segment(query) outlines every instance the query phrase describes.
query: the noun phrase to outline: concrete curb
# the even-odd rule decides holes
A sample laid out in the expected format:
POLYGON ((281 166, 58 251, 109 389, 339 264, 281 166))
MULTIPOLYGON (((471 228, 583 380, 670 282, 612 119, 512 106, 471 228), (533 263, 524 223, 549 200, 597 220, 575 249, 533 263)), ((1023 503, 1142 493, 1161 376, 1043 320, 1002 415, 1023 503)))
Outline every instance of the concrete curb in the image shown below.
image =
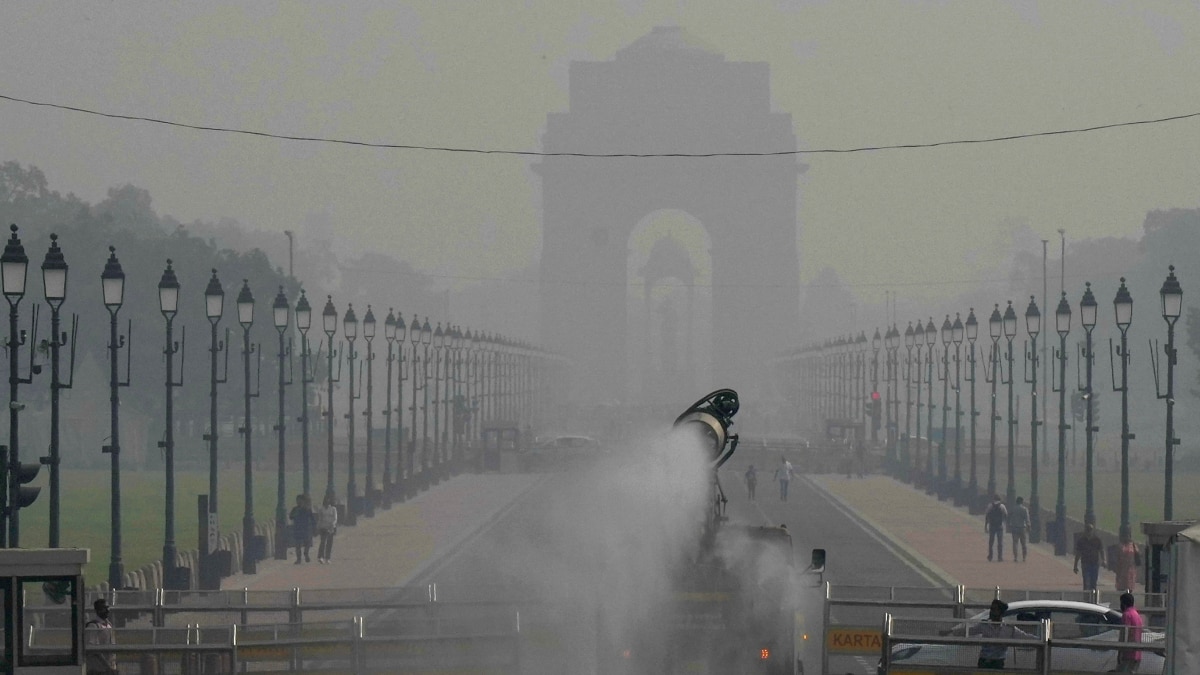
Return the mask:
POLYGON ((896 555, 936 585, 957 586, 957 581, 937 565, 897 538, 871 519, 857 512, 840 497, 828 490, 817 480, 808 475, 798 476, 866 531, 890 548, 896 555))
POLYGON ((478 524, 466 531, 455 541, 443 546, 441 550, 436 550, 423 562, 419 565, 405 578, 399 580, 394 586, 400 587, 429 582, 432 576, 471 541, 506 516, 534 489, 546 479, 546 475, 541 475, 510 501, 478 524))

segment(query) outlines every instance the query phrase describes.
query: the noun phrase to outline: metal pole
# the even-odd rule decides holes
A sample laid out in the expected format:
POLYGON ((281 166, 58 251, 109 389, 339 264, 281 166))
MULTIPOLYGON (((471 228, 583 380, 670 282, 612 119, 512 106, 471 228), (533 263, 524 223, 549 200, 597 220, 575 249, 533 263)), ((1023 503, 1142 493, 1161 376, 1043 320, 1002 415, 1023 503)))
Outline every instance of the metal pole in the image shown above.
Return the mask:
MULTIPOLYGON (((166 340, 164 352, 166 363, 165 392, 165 425, 163 446, 164 450, 165 476, 165 528, 162 564, 165 570, 176 567, 175 518, 174 446, 173 423, 173 390, 176 386, 173 374, 173 356, 178 351, 173 339, 173 315, 166 318, 166 340)), ((57 358, 55 358, 55 370, 57 370, 57 358)), ((53 330, 57 335, 57 327, 53 330)), ((57 372, 54 377, 57 382, 57 372)))
MULTIPOLYGON (((110 589, 122 589, 123 573, 121 525, 119 419, 119 394, 118 359, 121 342, 118 337, 117 322, 118 308, 111 308, 110 313, 110 438, 109 452, 111 461, 111 552, 108 579, 110 589)), ((17 513, 15 509, 12 514, 10 540, 12 548, 18 547, 18 532, 15 527, 17 513)), ((14 305, 11 321, 14 328, 16 322, 14 305)), ((9 497, 15 500, 16 494, 14 489, 9 497)), ((14 451, 9 459, 17 458, 14 451)), ((12 419, 16 424, 14 412, 12 419)))
POLYGON ((956 341, 954 358, 956 375, 955 384, 955 443, 954 478, 953 493, 957 501, 961 504, 963 487, 961 469, 961 418, 962 414, 961 405, 961 363, 960 342, 956 341))
POLYGON ((1007 361, 1009 369, 1008 388, 1008 433, 1007 438, 1008 448, 1006 502, 1010 505, 1015 503, 1016 496, 1015 477, 1015 428, 1017 421, 1014 416, 1014 380, 1012 367, 1013 361, 1013 336, 1006 336, 1008 344, 1007 361))
POLYGON ((1060 336, 1059 371, 1059 419, 1057 496, 1055 512, 1055 555, 1065 555, 1067 551, 1066 526, 1066 505, 1065 501, 1066 479, 1066 431, 1068 426, 1066 422, 1066 386, 1065 382, 1067 358, 1066 351, 1066 333, 1062 332, 1060 336))
POLYGON ((1121 384, 1120 388, 1121 398, 1121 516, 1119 530, 1119 538, 1121 542, 1131 541, 1129 486, 1129 442, 1134 436, 1129 431, 1128 406, 1128 369, 1129 357, 1127 345, 1127 335, 1128 325, 1121 329, 1120 347, 1121 371, 1121 384))
MULTIPOLYGON (((50 444, 49 451, 49 480, 50 494, 49 517, 49 548, 58 548, 60 544, 60 499, 61 495, 59 465, 60 461, 60 390, 63 386, 60 381, 60 318, 59 305, 51 302, 51 333, 49 343, 51 354, 51 382, 50 386, 51 402, 50 444)), ((168 355, 168 413, 168 434, 170 434, 170 371, 171 363, 168 355)), ((170 321, 168 321, 168 350, 170 345, 170 321)), ((168 486, 172 485, 168 479, 168 486)))
POLYGON ((373 440, 373 366, 374 356, 372 342, 373 338, 366 338, 367 348, 367 354, 365 358, 367 374, 367 400, 364 415, 366 419, 366 463, 363 511, 366 516, 373 517, 375 513, 374 498, 373 440))
MULTIPOLYGON (((348 424, 348 468, 345 524, 351 526, 356 524, 358 512, 356 508, 357 489, 355 475, 355 393, 355 375, 354 362, 357 357, 354 346, 355 338, 347 334, 348 348, 346 360, 349 371, 348 410, 346 417, 348 424)), ((352 307, 348 307, 347 316, 352 312, 352 307)))
POLYGON ((1037 351, 1037 334, 1031 336, 1031 347, 1029 355, 1031 366, 1031 478, 1029 508, 1030 516, 1030 528, 1029 539, 1030 543, 1039 543, 1041 539, 1041 513, 1039 499, 1038 430, 1040 423, 1038 413, 1038 396, 1037 367, 1040 357, 1037 351))
POLYGON ((277 494, 275 520, 274 557, 279 560, 287 560, 287 545, 288 539, 286 535, 288 527, 285 497, 286 493, 285 396, 285 383, 284 368, 286 353, 284 337, 285 326, 279 329, 277 358, 278 368, 278 410, 276 427, 278 442, 277 475, 277 494))
POLYGON ((391 387, 394 356, 393 351, 394 339, 387 339, 387 345, 385 395, 385 438, 383 464, 382 505, 387 509, 391 504, 390 492, 391 472, 391 432, 392 426, 391 421, 393 413, 392 406, 392 391, 391 387))
POLYGON ((969 402, 970 408, 970 429, 969 433, 970 443, 970 478, 968 488, 968 500, 974 500, 978 493, 977 472, 977 433, 977 422, 978 412, 976 406, 976 371, 975 340, 969 340, 970 392, 969 402))
MULTIPOLYGON (((418 389, 417 382, 417 365, 421 363, 415 341, 412 346, 412 356, 410 360, 410 376, 412 380, 412 398, 410 426, 411 430, 411 441, 406 463, 407 467, 405 478, 406 484, 406 496, 411 496, 413 492, 413 483, 415 471, 415 457, 417 445, 417 393, 418 389)), ((416 321, 414 316, 414 327, 416 321)))
POLYGON ((326 403, 328 408, 326 412, 327 436, 327 465, 326 498, 336 501, 334 451, 334 400, 333 393, 335 381, 333 371, 335 351, 332 347, 332 340, 333 332, 326 330, 330 343, 327 358, 327 390, 326 403))
POLYGON ((19 463, 19 418, 18 385, 20 381, 18 370, 18 347, 24 342, 19 338, 18 325, 18 307, 20 296, 14 300, 10 298, 8 355, 9 359, 9 372, 10 396, 9 415, 10 421, 8 455, 6 461, 8 474, 6 483, 7 493, 6 503, 8 524, 7 542, 2 542, 6 547, 19 548, 19 510, 16 506, 19 500, 19 483, 18 479, 19 463))
POLYGON ((943 382, 943 393, 941 411, 941 438, 938 444, 938 482, 937 491, 939 498, 944 499, 948 496, 948 472, 946 446, 947 438, 949 404, 948 395, 949 388, 948 373, 949 356, 948 343, 943 342, 942 367, 941 381, 943 382))
POLYGON ((250 341, 250 324, 243 324, 244 416, 244 425, 241 430, 244 436, 244 506, 242 536, 242 573, 247 574, 256 574, 256 561, 251 545, 254 535, 252 464, 252 449, 251 382, 250 357, 253 350, 250 341))
POLYGON ((308 353, 307 330, 301 332, 301 414, 298 420, 301 424, 302 446, 302 477, 303 493, 311 495, 310 457, 309 438, 309 422, 308 385, 314 381, 309 377, 308 362, 308 353))
POLYGON ((1086 380, 1085 397, 1085 415, 1086 419, 1085 442, 1085 513, 1084 520, 1085 524, 1095 524, 1096 520, 1094 504, 1094 436, 1095 426, 1093 412, 1093 369, 1094 359, 1092 330, 1093 326, 1085 325, 1085 374, 1086 380))
POLYGON ((1174 404, 1174 381, 1173 374, 1177 356, 1174 344, 1174 320, 1168 322, 1168 337, 1166 346, 1167 364, 1166 419, 1166 442, 1164 458, 1165 463, 1164 506, 1164 520, 1169 521, 1173 519, 1173 459, 1174 447, 1178 442, 1174 434, 1173 410, 1174 404))
MULTIPOLYGON (((927 376, 926 380, 927 388, 927 436, 931 436, 933 427, 933 417, 936 406, 933 402, 933 385, 934 351, 935 347, 932 342, 927 342, 928 347, 927 360, 927 376)), ((932 438, 928 438, 926 445, 926 472, 928 482, 926 492, 932 495, 936 490, 936 478, 934 466, 934 454, 932 438)), ((933 325, 930 319, 929 326, 933 325)))
POLYGON ((992 374, 991 379, 991 398, 989 444, 989 470, 987 486, 987 493, 989 497, 995 496, 997 492, 996 467, 996 425, 1000 418, 997 412, 997 393, 998 383, 1002 376, 998 369, 1000 362, 1000 356, 998 346, 998 337, 992 337, 993 347, 989 356, 992 374))

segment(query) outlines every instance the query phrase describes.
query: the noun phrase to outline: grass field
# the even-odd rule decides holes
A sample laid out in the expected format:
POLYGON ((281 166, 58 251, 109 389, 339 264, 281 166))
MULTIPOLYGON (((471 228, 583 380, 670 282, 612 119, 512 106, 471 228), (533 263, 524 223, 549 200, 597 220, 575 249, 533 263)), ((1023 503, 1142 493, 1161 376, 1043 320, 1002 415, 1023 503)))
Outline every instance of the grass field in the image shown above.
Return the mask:
MULTIPOLYGON (((84 574, 91 585, 106 580, 111 554, 111 507, 110 472, 106 470, 72 470, 62 472, 61 522, 60 544, 64 547, 88 548, 92 553, 84 574)), ((165 477, 162 471, 123 471, 121 476, 122 560, 127 572, 161 558, 164 539, 165 477)), ((196 549, 198 532, 197 495, 208 491, 208 471, 175 472, 175 510, 176 548, 181 551, 196 549)), ((220 471, 218 507, 222 533, 240 532, 244 510, 244 474, 240 469, 220 471)), ((38 479, 43 490, 34 505, 21 511, 21 547, 26 548, 44 547, 48 544, 49 489, 43 477, 38 479)), ((274 520, 277 494, 277 474, 272 468, 254 472, 254 515, 258 522, 274 520)), ((285 507, 290 510, 301 487, 301 474, 297 471, 287 473, 285 507)), ((318 502, 324 491, 324 472, 312 476, 314 500, 318 502)))

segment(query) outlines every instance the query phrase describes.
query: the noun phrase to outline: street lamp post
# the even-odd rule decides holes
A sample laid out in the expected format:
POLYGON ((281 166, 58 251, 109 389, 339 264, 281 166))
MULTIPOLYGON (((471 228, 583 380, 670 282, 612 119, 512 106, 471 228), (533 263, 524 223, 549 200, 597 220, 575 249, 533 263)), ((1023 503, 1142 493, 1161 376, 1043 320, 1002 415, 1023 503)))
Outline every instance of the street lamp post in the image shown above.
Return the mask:
POLYGON ((205 300, 206 316, 210 323, 211 334, 210 353, 210 424, 208 432, 203 438, 209 443, 209 491, 207 496, 206 549, 200 557, 201 565, 201 579, 205 588, 219 588, 219 576, 207 567, 213 563, 212 555, 219 540, 218 493, 218 400, 217 395, 218 385, 227 382, 229 353, 226 348, 229 340, 229 329, 224 341, 219 340, 217 327, 223 313, 224 292, 214 268, 205 290, 205 300), (218 353, 225 352, 223 371, 218 377, 218 353))
POLYGON ((937 492, 939 499, 946 499, 950 495, 946 449, 947 439, 949 403, 948 397, 949 383, 948 373, 949 357, 949 347, 952 340, 953 327, 947 314, 941 327, 942 357, 942 367, 939 378, 943 384, 943 389, 941 423, 941 437, 938 444, 938 465, 937 492))
POLYGON ((252 464, 252 428, 251 399, 258 396, 259 391, 252 391, 250 362, 252 354, 258 352, 257 346, 250 343, 250 332, 254 317, 254 299, 248 285, 248 280, 244 280, 236 302, 239 322, 243 329, 243 350, 244 394, 243 398, 244 412, 244 425, 240 430, 244 438, 244 508, 242 526, 242 574, 255 574, 258 550, 252 545, 255 535, 254 530, 252 464))
POLYGON ((385 481, 389 481, 386 489, 391 495, 391 499, 403 501, 406 496, 403 487, 407 482, 403 467, 405 454, 404 449, 405 434, 403 428, 405 365, 404 346, 407 333, 407 327, 401 315, 398 312, 396 326, 397 352, 397 404, 394 410, 397 414, 397 444, 394 474, 390 474, 388 466, 385 462, 385 481), (397 483, 401 485, 401 489, 397 489, 397 483))
POLYGON ((432 340, 433 332, 426 316, 421 335, 421 340, 423 347, 423 382, 421 387, 423 394, 422 416, 421 483, 422 489, 428 488, 430 484, 430 475, 431 465, 429 453, 429 444, 430 440, 428 429, 429 397, 428 387, 429 373, 428 365, 429 361, 429 347, 432 340))
POLYGON ((1026 381, 1031 384, 1031 452, 1030 465, 1031 477, 1029 506, 1030 516, 1030 528, 1029 539, 1031 543, 1039 543, 1041 539, 1041 515, 1039 499, 1038 430, 1040 423, 1038 417, 1037 365, 1040 359, 1037 349, 1037 340, 1041 326, 1041 315, 1035 301, 1035 296, 1030 295, 1031 299, 1025 313, 1027 331, 1030 337, 1030 348, 1027 357, 1030 368, 1030 376, 1026 381))
POLYGON ((411 356, 409 370, 412 381, 412 397, 410 425, 411 439, 409 450, 406 458, 405 489, 406 495, 411 497, 415 492, 415 458, 417 446, 417 438, 416 434, 417 424, 417 393, 419 389, 417 379, 417 365, 421 363, 418 347, 422 339, 422 329, 418 318, 414 315, 410 329, 411 356))
POLYGON ((911 435, 912 409, 912 357, 913 347, 916 341, 913 325, 910 321, 904 333, 904 344, 906 349, 905 372, 904 376, 905 388, 905 430, 901 461, 906 472, 911 469, 912 457, 912 439, 911 435))
POLYGON ((934 466, 932 435, 933 425, 933 416, 936 406, 933 402, 934 362, 934 351, 937 338, 937 330, 930 316, 926 326, 925 333, 927 349, 927 375, 926 379, 927 389, 927 436, 931 437, 927 439, 926 466, 927 485, 925 490, 929 494, 934 494, 937 490, 937 484, 934 466))
POLYGON ((1064 290, 1055 312, 1056 331, 1060 338, 1060 345, 1055 356, 1059 363, 1058 387, 1052 387, 1059 395, 1058 455, 1057 494, 1055 513, 1055 527, 1054 546, 1056 555, 1066 555, 1067 551, 1065 489, 1066 491, 1066 432, 1070 427, 1066 421, 1066 386, 1065 382, 1067 358, 1066 339, 1070 331, 1071 309, 1064 290))
POLYGON ((922 413, 922 385, 923 381, 922 350, 924 343, 924 324, 918 318, 913 333, 916 356, 916 363, 915 440, 913 459, 913 466, 914 484, 918 482, 915 477, 919 476, 921 465, 921 457, 922 435, 921 431, 922 413))
POLYGON ((968 319, 965 323, 965 336, 968 342, 968 358, 970 366, 968 380, 970 384, 969 408, 970 426, 969 436, 970 442, 970 477, 966 495, 966 499, 969 509, 973 507, 978 495, 976 443, 977 418, 979 414, 976 404, 976 366, 975 343, 978 337, 978 323, 972 307, 969 311, 968 319))
POLYGON ((954 356, 955 368, 955 423, 954 460, 954 483, 951 491, 957 504, 963 504, 963 487, 961 467, 961 419, 962 415, 961 402, 961 345, 964 335, 964 326, 958 313, 952 326, 951 335, 955 350, 954 356))
POLYGON ((75 336, 77 328, 77 317, 72 320, 70 379, 67 383, 61 382, 59 349, 68 344, 66 334, 60 334, 60 310, 66 296, 68 272, 68 266, 58 245, 56 234, 50 234, 51 244, 42 265, 44 294, 51 311, 51 335, 47 342, 51 353, 51 419, 49 456, 44 460, 49 466, 50 499, 49 512, 49 548, 58 548, 60 544, 60 393, 61 389, 71 389, 73 382, 75 336))
POLYGON ((1169 273, 1160 290, 1162 315, 1167 324, 1168 332, 1165 354, 1167 359, 1166 376, 1166 394, 1157 394, 1157 366, 1155 367, 1156 383, 1156 394, 1158 398, 1166 400, 1166 427, 1165 447, 1164 520, 1173 520, 1173 462, 1174 448, 1180 441, 1175 436, 1173 410, 1175 402, 1174 397, 1174 367, 1177 362, 1177 354, 1174 344, 1174 326, 1181 313, 1182 303, 1182 289, 1174 273, 1174 266, 1170 265, 1169 273))
POLYGON ((278 334, 277 366, 278 372, 278 405, 277 422, 275 426, 278 442, 277 473, 277 494, 275 518, 274 559, 287 560, 290 541, 286 505, 286 479, 285 388, 291 382, 285 376, 285 359, 290 358, 290 348, 285 342, 285 334, 288 330, 290 319, 290 305, 281 285, 272 305, 273 322, 278 334))
POLYGON ((871 430, 870 434, 872 446, 878 443, 878 431, 875 426, 873 417, 874 411, 874 400, 879 391, 879 375, 878 371, 879 361, 879 354, 882 343, 882 337, 877 327, 871 341, 872 359, 872 377, 871 408, 870 415, 871 419, 867 421, 871 430))
POLYGON ((990 427, 989 440, 989 470, 987 488, 987 495, 989 499, 997 494, 996 465, 996 427, 1001 418, 998 414, 997 408, 998 404, 997 390, 999 382, 1003 381, 1003 373, 1000 364, 999 340, 1002 334, 1003 320, 996 303, 988 321, 989 327, 989 336, 992 342, 991 351, 989 355, 989 366, 990 376, 985 373, 985 377, 991 385, 990 427))
MULTIPOLYGON (((165 483, 164 539, 162 564, 168 577, 164 585, 169 588, 176 588, 180 585, 174 577, 176 565, 175 519, 174 446, 173 400, 173 389, 183 385, 182 369, 184 356, 181 352, 179 381, 175 380, 173 371, 175 354, 181 351, 181 345, 173 340, 173 320, 177 312, 180 286, 172 266, 172 261, 168 258, 166 267, 158 284, 160 311, 165 318, 166 336, 164 352, 165 358, 165 417, 164 440, 158 444, 164 449, 165 483)), ((184 345, 187 340, 184 333, 184 345)))
POLYGON ((1008 350, 1006 358, 1008 367, 1008 432, 1007 436, 1008 450, 1006 501, 1010 506, 1015 503, 1016 496, 1015 475, 1015 434, 1017 422, 1014 413, 1013 344, 1017 329, 1017 317, 1010 300, 1003 316, 1003 329, 1008 345, 1008 350))
POLYGON ((9 304, 9 338, 6 347, 9 358, 10 410, 9 443, 7 449, 0 445, 0 466, 3 466, 5 496, 3 517, 7 518, 7 532, 0 526, 0 547, 19 548, 19 511, 36 500, 39 488, 22 486, 35 477, 40 464, 21 464, 19 454, 19 413, 25 406, 18 401, 18 385, 32 383, 32 376, 40 372, 40 366, 34 364, 34 351, 37 329, 37 305, 33 307, 32 338, 27 340, 26 331, 18 331, 18 306, 25 292, 28 261, 15 224, 10 227, 11 235, 0 258, 0 274, 4 295, 9 304), (28 342, 30 346, 29 377, 21 378, 18 369, 18 349, 28 342))
POLYGON ((1128 407, 1128 374, 1129 354, 1127 344, 1127 335, 1132 319, 1132 299, 1122 276, 1120 286, 1114 299, 1114 310, 1116 322, 1121 335, 1119 347, 1116 352, 1121 361, 1121 379, 1119 387, 1113 382, 1114 390, 1121 393, 1121 515, 1118 535, 1121 542, 1131 541, 1129 493, 1129 441, 1134 439, 1135 435, 1129 432, 1128 407))
POLYGON ((894 473, 898 464, 898 371, 897 352, 900 342, 900 333, 894 324, 887 333, 885 344, 886 350, 888 402, 885 433, 890 467, 894 473))
POLYGON ((310 467, 308 385, 313 383, 315 379, 309 369, 308 361, 309 353, 307 334, 311 326, 311 307, 305 295, 305 290, 301 289, 301 295, 295 307, 296 324, 301 336, 301 413, 298 420, 301 424, 302 448, 302 485, 304 494, 311 495, 311 482, 310 467))
POLYGON ((355 401, 359 396, 355 389, 355 375, 354 362, 357 356, 354 345, 357 336, 358 322, 351 303, 349 304, 343 319, 343 333, 347 341, 346 361, 349 373, 348 388, 348 411, 345 416, 348 422, 347 438, 348 442, 347 484, 345 516, 345 526, 356 526, 360 507, 357 496, 355 461, 355 401))
POLYGON ((363 336, 367 345, 367 352, 364 358, 367 374, 366 380, 367 388, 367 396, 365 409, 362 413, 366 419, 366 460, 365 483, 363 502, 363 513, 368 517, 373 517, 375 513, 376 493, 374 480, 373 441, 373 363, 375 359, 372 345, 376 330, 376 320, 369 304, 363 323, 363 336))
MULTIPOLYGON (((110 255, 101 276, 104 303, 110 314, 110 340, 109 344, 110 360, 110 445, 104 447, 104 451, 111 455, 111 554, 108 579, 110 589, 122 588, 123 573, 121 524, 119 417, 119 387, 129 385, 129 369, 131 365, 127 351, 127 375, 123 383, 118 376, 118 362, 119 350, 126 345, 126 337, 118 335, 117 315, 123 303, 125 275, 115 253, 115 247, 109 246, 110 255)), ((9 535, 12 547, 17 547, 17 535, 14 529, 9 535)), ((10 527, 15 523, 16 515, 15 509, 11 516, 10 527)), ((15 486, 10 491, 10 499, 17 496, 15 486)), ((19 486, 10 479, 10 484, 19 486)), ((20 466, 14 462, 12 466, 20 466)))
POLYGON ((433 477, 433 484, 442 483, 442 452, 444 444, 440 435, 440 429, 439 420, 442 415, 442 376, 440 372, 443 364, 442 349, 445 345, 445 335, 442 330, 442 323, 438 322, 438 328, 433 330, 433 477))
POLYGON ((1090 282, 1085 282, 1085 291, 1080 302, 1080 322, 1085 331, 1085 343, 1081 355, 1085 365, 1085 384, 1081 389, 1085 405, 1086 428, 1085 433, 1085 524, 1095 524, 1094 493, 1094 432, 1098 430, 1094 424, 1093 411, 1093 378, 1094 354, 1092 336, 1092 331, 1096 325, 1098 305, 1090 287, 1090 282))
POLYGON ((393 411, 392 406, 392 391, 391 387, 393 366, 395 359, 393 350, 396 339, 396 318, 393 308, 389 308, 389 312, 384 322, 384 334, 387 347, 385 385, 385 408, 383 412, 385 420, 383 478, 381 497, 381 504, 384 509, 390 508, 391 504, 390 484, 391 480, 391 436, 393 411))
POLYGON ((328 350, 327 359, 327 392, 326 401, 327 409, 325 413, 327 420, 327 465, 325 498, 336 504, 334 450, 334 415, 333 396, 334 384, 340 381, 341 360, 339 352, 334 349, 332 339, 336 332, 337 322, 337 313, 332 303, 331 296, 327 296, 327 301, 322 312, 322 328, 327 337, 328 350), (338 370, 337 377, 334 373, 335 356, 337 358, 338 370))

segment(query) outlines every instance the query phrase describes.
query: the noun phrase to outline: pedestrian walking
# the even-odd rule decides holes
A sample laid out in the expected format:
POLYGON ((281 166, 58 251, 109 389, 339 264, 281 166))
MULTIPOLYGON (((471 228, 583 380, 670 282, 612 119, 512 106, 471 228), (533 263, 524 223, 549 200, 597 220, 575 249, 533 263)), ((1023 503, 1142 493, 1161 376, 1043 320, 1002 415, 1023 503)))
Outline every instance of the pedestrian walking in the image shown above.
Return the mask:
POLYGON ((1003 542, 1004 525, 1008 517, 1007 509, 998 495, 993 495, 992 501, 985 513, 985 531, 988 535, 988 561, 992 561, 994 552, 998 561, 1003 561, 1003 542))
POLYGON ((1018 561, 1018 550, 1020 554, 1019 561, 1025 561, 1027 557, 1028 532, 1030 525, 1030 515, 1022 497, 1017 497, 1015 505, 1008 515, 1007 525, 1012 539, 1012 555, 1014 563, 1018 561))
MULTIPOLYGON (((1135 599, 1133 593, 1125 592, 1120 597, 1120 604, 1122 615, 1122 623, 1124 630, 1121 641, 1137 643, 1142 642, 1142 637, 1144 621, 1140 614, 1135 607, 1135 599)), ((1122 649, 1118 651, 1117 664, 1117 672, 1133 673, 1138 671, 1143 653, 1138 649, 1122 649)))
POLYGON ((748 498, 751 502, 755 500, 756 492, 757 472, 755 467, 752 463, 745 473, 744 476, 748 492, 748 498))
POLYGON ((1124 537, 1116 550, 1115 570, 1116 576, 1116 591, 1134 591, 1137 577, 1137 569, 1142 565, 1140 549, 1130 537, 1124 537))
MULTIPOLYGON (((93 605, 95 618, 85 623, 86 643, 90 646, 98 647, 116 644, 114 628, 109 618, 109 609, 105 600, 101 598, 94 601, 93 605)), ((112 675, 118 673, 116 657, 115 653, 89 650, 86 656, 85 664, 87 675, 112 675)))
MULTIPOLYGON (((980 624, 979 629, 980 637, 994 639, 1014 640, 1018 638, 1033 639, 1037 637, 1009 624, 1005 624, 1002 619, 1009 606, 1003 601, 995 598, 990 605, 988 619, 980 624)), ((977 668, 1000 670, 1004 669, 1009 646, 1005 644, 986 644, 981 646, 977 663, 977 668)))
POLYGON ((1096 590, 1100 566, 1105 562, 1103 542, 1095 532, 1094 527, 1091 523, 1086 523, 1083 532, 1075 541, 1074 573, 1080 573, 1080 567, 1082 563, 1083 590, 1096 590))
POLYGON ((292 536, 296 551, 296 557, 295 564, 301 564, 301 562, 311 562, 310 551, 312 545, 314 521, 315 519, 310 498, 305 493, 297 496, 295 505, 291 511, 289 516, 292 522, 292 536))
POLYGON ((790 481, 793 475, 793 466, 785 457, 781 456, 781 463, 775 472, 775 479, 779 482, 780 494, 780 500, 786 502, 788 498, 788 490, 790 481))
POLYGON ((332 561, 332 548, 338 522, 338 513, 333 495, 326 495, 322 506, 317 515, 317 528, 319 536, 318 563, 327 564, 332 561))

